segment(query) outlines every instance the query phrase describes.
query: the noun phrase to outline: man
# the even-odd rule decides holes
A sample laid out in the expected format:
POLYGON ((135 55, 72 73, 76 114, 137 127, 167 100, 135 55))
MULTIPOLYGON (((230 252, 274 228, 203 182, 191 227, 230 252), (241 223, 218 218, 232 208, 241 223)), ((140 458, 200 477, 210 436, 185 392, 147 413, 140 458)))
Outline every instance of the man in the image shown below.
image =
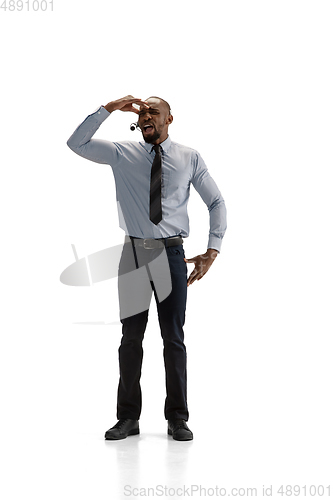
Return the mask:
MULTIPOLYGON (((130 271, 139 271, 145 266, 149 275, 149 286, 156 299, 159 322, 164 346, 163 352, 166 376, 166 396, 164 412, 168 425, 168 433, 176 440, 186 441, 194 438, 187 424, 188 419, 186 365, 186 352, 183 329, 185 318, 187 287, 204 276, 211 266, 220 250, 222 239, 226 229, 226 213, 224 201, 204 162, 197 151, 174 142, 169 138, 168 129, 173 120, 169 104, 161 98, 151 97, 144 101, 130 95, 100 107, 80 124, 67 142, 68 146, 79 155, 95 162, 111 165, 115 179, 120 221, 120 225, 126 232, 125 243, 119 266, 119 278, 131 275, 130 271), (210 228, 207 252, 186 260, 182 243, 189 233, 189 224, 187 212, 190 184, 194 186, 207 206, 210 214, 210 228), (117 110, 136 113, 143 138, 140 143, 131 141, 111 142, 92 138, 102 122, 117 110), (162 249, 166 253, 171 280, 171 291, 164 300, 159 300, 157 272, 149 272, 157 258, 162 249), (187 279, 187 263, 195 263, 195 268, 187 279)), ((126 299, 133 288, 140 302, 142 293, 137 293, 136 287, 125 286, 120 282, 119 293, 122 330, 122 338, 119 350, 119 365, 120 373, 117 404, 117 423, 105 433, 105 438, 111 440, 122 439, 130 435, 139 434, 139 420, 141 412, 141 394, 140 381, 143 352, 142 342, 148 318, 149 306, 139 307, 137 313, 124 313, 126 299)))

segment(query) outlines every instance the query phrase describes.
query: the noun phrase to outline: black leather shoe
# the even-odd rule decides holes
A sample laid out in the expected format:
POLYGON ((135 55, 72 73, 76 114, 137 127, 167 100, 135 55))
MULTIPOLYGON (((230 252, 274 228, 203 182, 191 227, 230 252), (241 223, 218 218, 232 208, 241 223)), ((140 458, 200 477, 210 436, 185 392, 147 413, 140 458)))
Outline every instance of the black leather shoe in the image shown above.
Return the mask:
POLYGON ((173 420, 168 420, 168 434, 172 436, 174 440, 185 441, 192 440, 193 438, 193 434, 189 428, 188 427, 185 420, 179 419, 171 419, 173 420))
POLYGON ((126 419, 120 419, 116 424, 105 433, 105 440, 117 440, 124 439, 130 435, 135 435, 139 434, 139 424, 138 420, 126 419))

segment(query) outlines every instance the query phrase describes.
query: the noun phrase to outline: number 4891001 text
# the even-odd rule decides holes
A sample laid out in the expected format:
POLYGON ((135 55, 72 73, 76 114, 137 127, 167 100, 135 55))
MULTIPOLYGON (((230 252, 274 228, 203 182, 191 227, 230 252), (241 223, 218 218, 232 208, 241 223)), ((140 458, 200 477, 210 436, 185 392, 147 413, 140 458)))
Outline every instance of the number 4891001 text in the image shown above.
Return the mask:
POLYGON ((5 11, 53 11, 53 0, 28 0, 24 1, 20 0, 4 0, 0 5, 0 9, 2 9, 5 11))

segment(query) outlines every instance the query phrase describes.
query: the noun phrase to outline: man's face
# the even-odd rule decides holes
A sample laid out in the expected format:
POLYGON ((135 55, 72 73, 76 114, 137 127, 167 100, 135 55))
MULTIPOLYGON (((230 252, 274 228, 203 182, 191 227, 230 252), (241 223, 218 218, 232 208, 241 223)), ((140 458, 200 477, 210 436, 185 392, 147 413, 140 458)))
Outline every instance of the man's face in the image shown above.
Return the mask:
POLYGON ((168 127, 172 120, 172 115, 169 114, 168 109, 164 102, 154 98, 150 98, 146 101, 149 105, 149 109, 145 108, 140 109, 138 123, 143 135, 145 142, 153 144, 158 144, 164 141, 168 136, 168 127))

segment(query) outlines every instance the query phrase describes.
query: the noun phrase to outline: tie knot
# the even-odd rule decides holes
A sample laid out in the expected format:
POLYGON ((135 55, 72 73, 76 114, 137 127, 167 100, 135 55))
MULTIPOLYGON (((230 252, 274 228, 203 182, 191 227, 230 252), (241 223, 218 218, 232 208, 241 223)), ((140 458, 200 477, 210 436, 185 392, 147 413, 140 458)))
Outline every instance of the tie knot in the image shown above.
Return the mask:
POLYGON ((160 154, 161 147, 158 143, 157 145, 154 145, 152 149, 154 150, 156 154, 160 154))

